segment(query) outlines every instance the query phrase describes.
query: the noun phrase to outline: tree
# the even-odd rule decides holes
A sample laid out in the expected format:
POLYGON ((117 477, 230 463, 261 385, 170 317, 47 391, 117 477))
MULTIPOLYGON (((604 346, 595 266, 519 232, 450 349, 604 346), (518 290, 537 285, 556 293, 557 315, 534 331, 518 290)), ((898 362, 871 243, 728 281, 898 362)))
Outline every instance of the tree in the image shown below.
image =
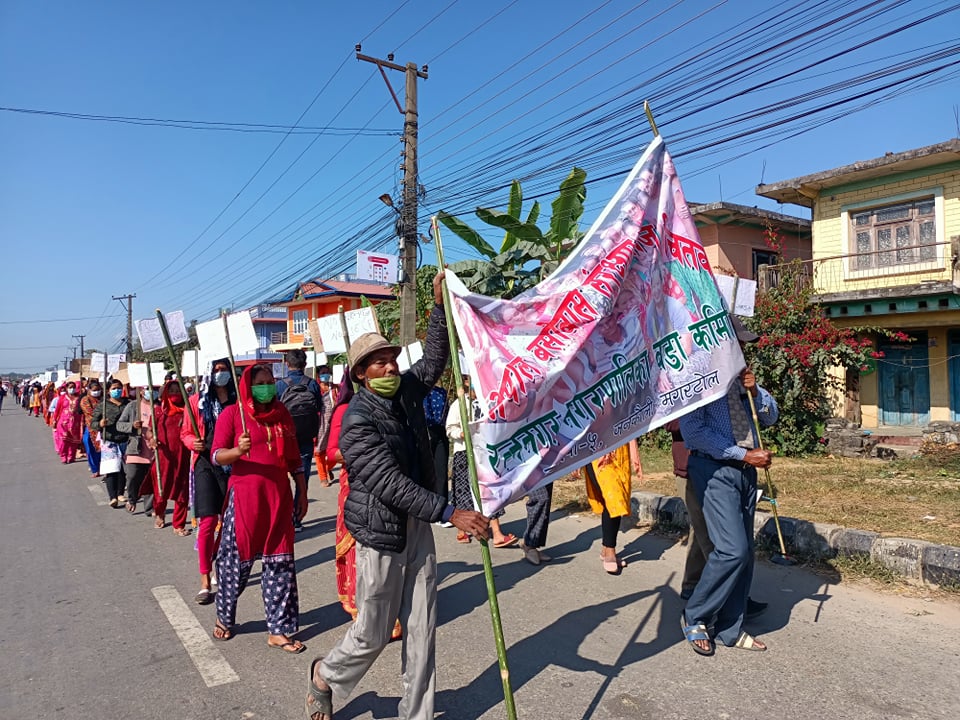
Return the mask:
MULTIPOLYGON (((757 295, 754 317, 744 322, 760 335, 760 339, 747 347, 747 359, 759 383, 773 392, 780 410, 780 420, 772 427, 764 430, 765 441, 784 455, 803 455, 818 452, 825 422, 832 414, 831 395, 841 389, 841 383, 830 370, 839 367, 853 372, 867 371, 882 354, 875 348, 875 338, 884 336, 902 340, 910 339, 905 334, 876 327, 837 328, 826 318, 820 304, 813 299, 814 290, 802 262, 796 260, 779 266, 779 282, 757 295)), ((769 225, 766 234, 767 245, 779 255, 783 241, 769 225)))
POLYGON ((561 184, 559 194, 551 205, 550 228, 544 233, 537 224, 540 214, 540 203, 535 201, 525 219, 522 219, 523 194, 520 182, 515 179, 512 183, 506 212, 488 208, 477 208, 475 215, 487 225, 506 231, 498 251, 491 246, 479 232, 462 220, 443 211, 438 214, 439 221, 485 257, 486 261, 470 260, 455 263, 449 266, 472 291, 494 297, 511 298, 534 286, 552 272, 582 238, 578 225, 584 209, 586 171, 575 167, 561 184))

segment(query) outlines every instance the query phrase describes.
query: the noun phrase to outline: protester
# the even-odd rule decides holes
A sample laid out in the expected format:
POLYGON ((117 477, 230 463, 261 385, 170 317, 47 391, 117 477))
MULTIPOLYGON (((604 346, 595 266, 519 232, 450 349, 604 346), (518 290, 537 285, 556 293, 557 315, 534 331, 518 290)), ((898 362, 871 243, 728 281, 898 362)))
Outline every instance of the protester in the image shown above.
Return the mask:
MULTIPOLYGON (((758 385, 749 366, 731 385, 726 395, 680 418, 680 430, 690 453, 687 470, 696 500, 701 505, 709 537, 714 546, 682 615, 683 633, 694 651, 702 655, 713 655, 716 641, 728 646, 757 651, 766 650, 766 645, 742 629, 754 563, 754 517, 757 499, 757 469, 770 467, 772 453, 758 448, 759 439, 751 418, 748 392, 753 398, 761 425, 770 427, 778 418, 777 404, 770 394, 758 385)), ((758 339, 757 335, 747 330, 737 318, 730 316, 741 347, 758 339)))
POLYGON ((321 408, 319 418, 319 428, 316 447, 314 453, 314 457, 316 461, 318 477, 322 486, 328 488, 331 484, 331 477, 332 465, 327 458, 327 453, 331 438, 331 425, 334 408, 338 403, 337 395, 332 387, 332 378, 330 374, 322 374, 317 378, 321 394, 321 408))
MULTIPOLYGON (((306 352, 300 349, 286 352, 285 359, 288 369, 288 378, 276 382, 277 396, 290 413, 296 432, 296 438, 304 479, 303 493, 307 492, 314 446, 317 440, 320 428, 321 392, 318 383, 304 374, 306 363, 306 352)), ((294 505, 299 508, 301 491, 298 486, 295 492, 294 505)), ((297 532, 303 529, 299 519, 294 517, 294 527, 297 532)))
POLYGON ((182 425, 181 440, 184 446, 190 449, 193 474, 191 498, 197 523, 197 547, 201 589, 194 598, 197 603, 205 606, 214 600, 216 580, 213 576, 213 564, 216 542, 216 531, 226 496, 228 481, 228 468, 222 468, 212 462, 210 457, 216 422, 223 409, 236 402, 236 387, 228 359, 222 358, 212 362, 209 383, 201 388, 201 393, 190 397, 190 410, 199 432, 199 437, 195 434, 193 424, 188 417, 182 425))
MULTIPOLYGON (((156 439, 154 435, 152 421, 154 417, 148 394, 154 392, 152 388, 145 388, 139 392, 139 399, 133 398, 125 407, 117 423, 117 429, 129 435, 124 457, 124 464, 126 483, 126 510, 133 514, 142 495, 144 500, 144 512, 149 516, 153 511, 153 481, 156 475, 155 465, 156 439)), ((154 526, 161 530, 164 526, 164 518, 162 514, 157 514, 154 526)), ((120 503, 125 502, 121 496, 120 503)))
POLYGON ((42 396, 43 394, 42 389, 39 383, 35 383, 31 388, 30 397, 30 409, 33 413, 35 417, 40 417, 42 405, 42 396))
POLYGON ((186 525, 189 506, 189 485, 190 453, 181 440, 182 427, 184 423, 184 401, 178 383, 174 378, 165 382, 160 395, 157 416, 157 450, 160 456, 160 482, 154 486, 153 510, 158 527, 164 520, 168 500, 173 500, 174 506, 172 525, 174 534, 183 537, 189 536, 191 531, 186 525))
MULTIPOLYGON (((453 445, 452 479, 454 503, 458 509, 475 509, 476 506, 470 484, 468 461, 460 414, 460 399, 456 398, 450 407, 445 422, 445 433, 453 445)), ((520 540, 512 533, 504 535, 499 519, 505 513, 502 509, 490 515, 490 532, 493 546, 499 548, 513 547, 520 540)), ((467 415, 474 421, 479 420, 482 415, 482 410, 477 402, 468 377, 464 377, 464 384, 469 388, 470 409, 467 415)), ((471 534, 461 531, 457 535, 457 541, 463 543, 471 543, 471 534)))
POLYGON ((8 392, 5 385, 0 384, 0 414, 2 414, 2 408, 4 399, 8 392))
POLYGON ((441 273, 433 279, 435 306, 429 321, 424 357, 401 376, 397 362, 400 349, 375 332, 355 338, 348 354, 352 377, 360 386, 343 419, 339 445, 351 483, 344 513, 347 527, 357 543, 357 620, 327 656, 311 662, 307 713, 315 720, 332 718, 332 697, 347 698, 388 643, 397 617, 403 627, 402 666, 404 694, 399 704, 399 717, 409 720, 434 718, 437 573, 436 551, 430 523, 443 519, 479 537, 486 537, 489 521, 479 512, 454 508, 433 490, 436 481, 421 402, 445 369, 449 351, 441 288, 441 273))
POLYGON ((546 545, 549 524, 553 485, 552 483, 529 492, 527 497, 526 506, 527 522, 523 538, 520 544, 525 560, 536 566, 549 561, 553 558, 540 549, 546 545))
POLYGON ((66 464, 74 462, 82 440, 81 430, 82 420, 76 382, 67 382, 65 393, 58 400, 55 417, 55 433, 57 437, 56 443, 62 463, 66 464))
POLYGON ((270 646, 292 653, 302 652, 306 646, 290 637, 299 630, 299 602, 295 566, 292 515, 299 523, 308 510, 303 465, 293 420, 285 405, 276 399, 277 389, 270 367, 257 363, 245 371, 239 383, 239 403, 224 408, 216 424, 212 455, 213 463, 232 467, 220 546, 216 563, 219 588, 216 596, 217 620, 213 635, 215 639, 227 641, 232 637, 238 598, 245 588, 255 558, 262 558, 261 586, 270 646), (293 475, 299 493, 295 508, 287 473, 293 475))
POLYGON ((608 574, 619 575, 627 563, 616 555, 616 542, 623 517, 631 514, 631 471, 641 477, 642 469, 636 440, 632 440, 585 467, 587 497, 593 511, 601 516, 602 545, 600 554, 603 568, 608 574))
POLYGON ((87 391, 80 401, 80 408, 83 419, 83 428, 82 441, 91 475, 95 478, 99 477, 100 449, 99 428, 93 424, 93 412, 102 401, 102 389, 98 380, 92 379, 88 385, 87 391))
POLYGON ((126 400, 122 398, 123 386, 119 380, 112 380, 109 385, 109 397, 95 408, 91 420, 94 426, 100 428, 100 459, 99 473, 103 476, 109 498, 109 506, 113 508, 119 507, 119 499, 123 492, 122 467, 122 453, 120 445, 128 441, 129 436, 117 428, 117 423, 126 404, 126 400))

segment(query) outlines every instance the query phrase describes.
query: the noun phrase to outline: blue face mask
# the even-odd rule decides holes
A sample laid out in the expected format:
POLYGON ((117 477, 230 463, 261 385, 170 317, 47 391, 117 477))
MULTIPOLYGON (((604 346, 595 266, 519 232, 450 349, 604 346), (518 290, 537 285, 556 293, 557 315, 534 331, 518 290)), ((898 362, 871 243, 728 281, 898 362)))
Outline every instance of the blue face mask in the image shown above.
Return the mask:
POLYGON ((231 375, 229 371, 219 371, 213 374, 213 382, 216 386, 223 387, 229 384, 231 375))
POLYGON ((111 389, 109 392, 110 397, 113 399, 120 399, 122 395, 122 389, 111 389))

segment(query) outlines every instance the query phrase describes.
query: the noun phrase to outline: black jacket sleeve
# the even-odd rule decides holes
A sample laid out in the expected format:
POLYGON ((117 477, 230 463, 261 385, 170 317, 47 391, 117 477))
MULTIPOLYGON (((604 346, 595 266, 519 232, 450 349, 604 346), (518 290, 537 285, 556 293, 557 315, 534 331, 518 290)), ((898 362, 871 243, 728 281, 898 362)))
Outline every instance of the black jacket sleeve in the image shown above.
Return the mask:
POLYGON ((450 356, 449 340, 445 313, 443 307, 438 305, 434 307, 429 320, 423 357, 413 365, 407 374, 415 378, 419 387, 422 391, 420 400, 430 391, 443 374, 450 356))

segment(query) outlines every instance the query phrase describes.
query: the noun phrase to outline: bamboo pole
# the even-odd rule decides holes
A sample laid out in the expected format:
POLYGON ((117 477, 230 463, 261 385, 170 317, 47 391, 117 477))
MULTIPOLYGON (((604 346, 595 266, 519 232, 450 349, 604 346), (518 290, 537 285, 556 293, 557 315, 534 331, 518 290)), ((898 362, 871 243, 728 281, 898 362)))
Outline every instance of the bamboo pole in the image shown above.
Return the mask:
MULTIPOLYGON (((185 404, 185 412, 191 422, 191 426, 195 437, 200 439, 200 434, 196 419, 190 409, 189 397, 186 391, 182 378, 181 369, 176 357, 164 316, 160 309, 156 309, 156 313, 170 359, 173 366, 179 388, 185 404)), ((199 392, 198 384, 197 388, 199 392)))
POLYGON ((239 399, 239 379, 237 378, 236 365, 230 335, 227 318, 227 312, 221 314, 228 354, 228 358, 235 383, 237 387, 238 402, 237 403, 241 422, 242 432, 247 434, 247 426, 245 413, 243 404, 239 399))
POLYGON ((660 135, 656 124, 648 101, 644 100, 644 111, 654 135, 655 137, 660 135))
MULTIPOLYGON (((451 355, 454 359, 452 366, 458 395, 461 422, 466 450, 471 490, 477 507, 481 507, 478 476, 473 451, 473 444, 469 429, 468 398, 463 387, 463 379, 458 360, 459 344, 453 319, 453 311, 445 279, 441 283, 451 355)), ((494 579, 490 549, 488 541, 480 538, 483 565, 496 649, 504 693, 504 697, 508 720, 516 720, 517 716, 510 677, 496 588, 494 579)), ((441 237, 436 215, 431 220, 440 271, 443 272, 445 267, 441 237)))
MULTIPOLYGON (((157 487, 162 497, 163 490, 161 470, 159 454, 159 439, 157 429, 155 408, 153 396, 153 382, 151 368, 151 363, 147 360, 146 367, 148 386, 148 399, 150 410, 150 421, 155 445, 154 452, 154 458, 155 470, 157 477, 157 487)), ((139 406, 137 409, 139 416, 139 406)), ((142 438, 142 428, 141 430, 141 440, 142 438)), ((155 498, 155 502, 160 498, 155 498)))

